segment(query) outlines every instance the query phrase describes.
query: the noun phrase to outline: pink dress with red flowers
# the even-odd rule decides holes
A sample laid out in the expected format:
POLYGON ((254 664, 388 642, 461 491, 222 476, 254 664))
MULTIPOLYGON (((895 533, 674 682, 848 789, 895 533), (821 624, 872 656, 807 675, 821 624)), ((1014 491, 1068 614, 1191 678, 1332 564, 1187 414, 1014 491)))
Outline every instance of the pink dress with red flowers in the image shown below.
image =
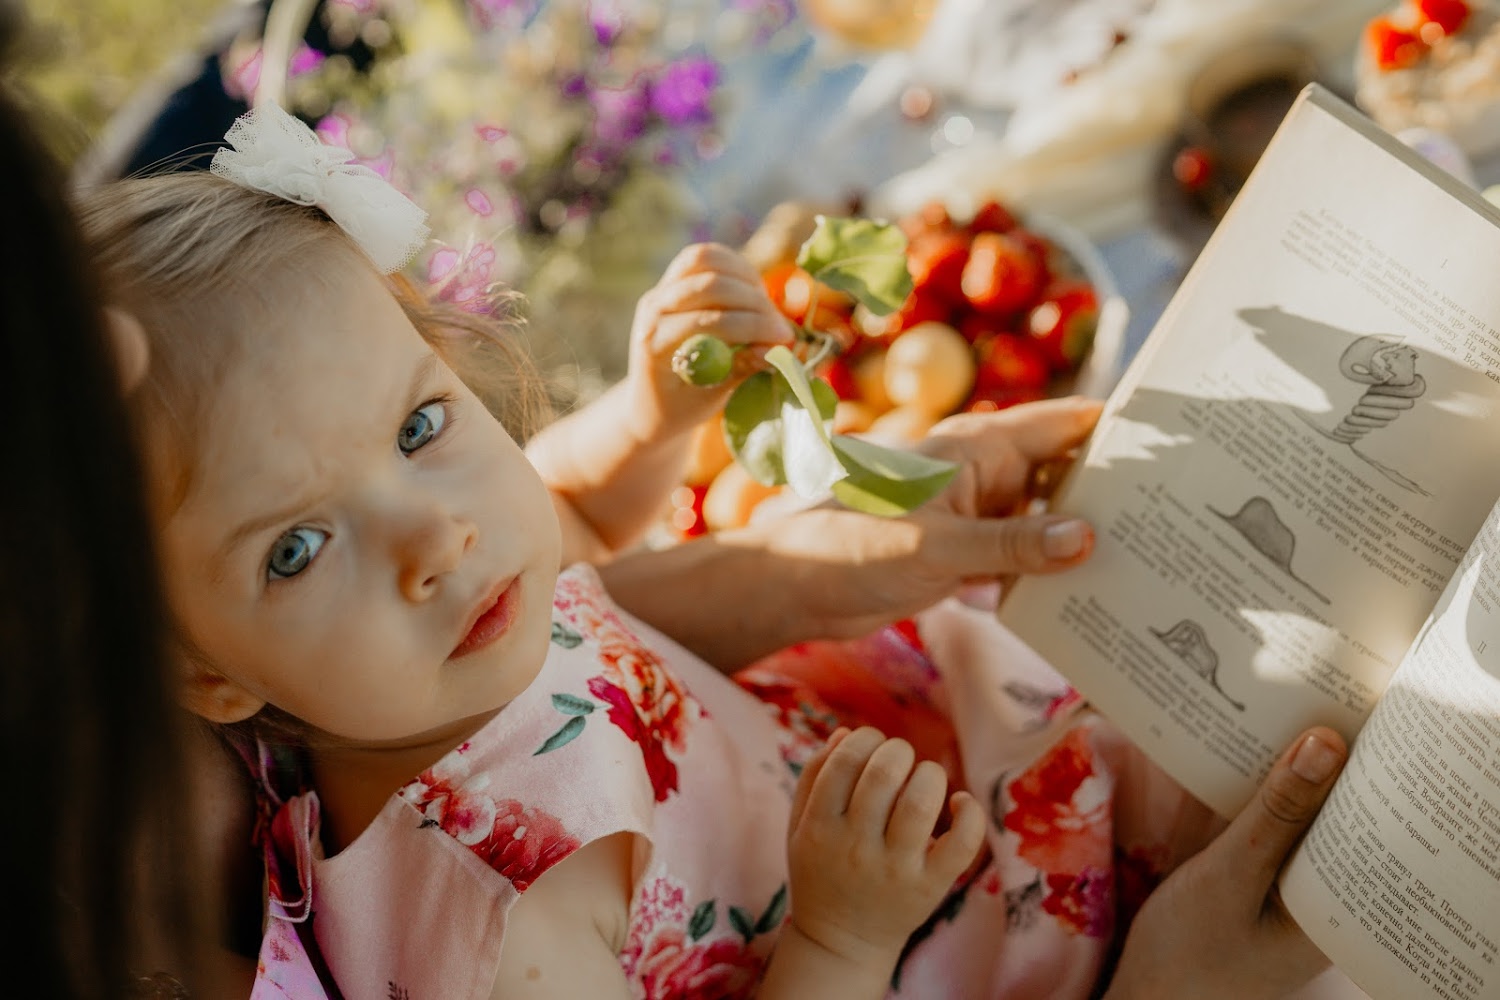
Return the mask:
POLYGON ((767 658, 732 681, 612 604, 592 568, 574 567, 558 579, 550 654, 536 681, 471 739, 401 789, 364 833, 334 858, 319 858, 317 800, 313 793, 268 799, 270 915, 254 997, 324 997, 311 958, 317 953, 346 997, 400 1000, 487 998, 494 984, 510 908, 538 877, 586 843, 623 831, 641 838, 622 969, 636 998, 733 998, 753 996, 790 905, 784 839, 797 771, 836 725, 872 724, 906 737, 980 797, 994 820, 986 850, 909 944, 890 987, 895 998, 1085 998, 1095 991, 1127 915, 1156 879, 1218 828, 1208 813, 1134 752, 1057 677, 983 614, 951 601, 920 617, 914 628, 888 629, 855 643, 810 643, 767 658))

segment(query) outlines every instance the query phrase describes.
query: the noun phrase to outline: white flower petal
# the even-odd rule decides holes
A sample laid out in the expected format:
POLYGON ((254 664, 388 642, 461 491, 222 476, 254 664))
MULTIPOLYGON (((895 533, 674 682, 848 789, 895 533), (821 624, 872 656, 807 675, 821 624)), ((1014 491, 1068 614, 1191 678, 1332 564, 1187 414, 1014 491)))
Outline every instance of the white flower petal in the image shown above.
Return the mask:
POLYGON ((848 474, 823 436, 819 434, 812 414, 791 402, 783 404, 781 424, 783 461, 788 485, 797 495, 807 499, 818 499, 825 495, 834 483, 846 478, 848 474))

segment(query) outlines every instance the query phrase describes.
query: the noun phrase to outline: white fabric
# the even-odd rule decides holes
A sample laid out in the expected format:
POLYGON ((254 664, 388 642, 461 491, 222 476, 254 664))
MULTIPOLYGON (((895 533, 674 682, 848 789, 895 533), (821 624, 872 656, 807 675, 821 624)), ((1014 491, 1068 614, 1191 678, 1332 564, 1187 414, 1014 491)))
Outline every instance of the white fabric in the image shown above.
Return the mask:
POLYGON ((224 138, 234 149, 221 149, 215 154, 210 171, 233 182, 298 204, 318 207, 340 226, 383 273, 393 273, 405 267, 423 246, 429 236, 426 213, 370 168, 354 162, 353 152, 323 143, 307 125, 273 103, 265 103, 239 117, 224 138))

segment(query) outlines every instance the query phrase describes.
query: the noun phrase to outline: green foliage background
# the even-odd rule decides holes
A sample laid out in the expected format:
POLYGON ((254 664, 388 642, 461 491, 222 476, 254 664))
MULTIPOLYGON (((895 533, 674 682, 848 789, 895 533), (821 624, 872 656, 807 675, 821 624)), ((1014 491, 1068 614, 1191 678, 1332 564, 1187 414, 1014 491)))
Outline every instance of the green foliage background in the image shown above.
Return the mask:
POLYGON ((208 27, 236 0, 23 0, 31 21, 31 35, 23 49, 21 74, 60 120, 56 141, 64 155, 74 155, 98 134, 106 122, 141 86, 157 78, 170 65, 203 44, 208 27))

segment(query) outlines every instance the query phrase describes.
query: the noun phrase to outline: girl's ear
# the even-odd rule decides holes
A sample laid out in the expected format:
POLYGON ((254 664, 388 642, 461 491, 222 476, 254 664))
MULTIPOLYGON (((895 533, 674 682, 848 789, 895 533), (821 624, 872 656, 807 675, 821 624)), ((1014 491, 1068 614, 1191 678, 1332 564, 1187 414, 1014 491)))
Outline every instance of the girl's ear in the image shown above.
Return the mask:
POLYGON ((145 377, 149 362, 149 345, 143 326, 133 315, 116 307, 107 307, 103 310, 105 327, 110 340, 123 393, 127 395, 137 387, 145 377))
POLYGON ((191 657, 183 656, 179 685, 179 701, 189 711, 213 723, 228 724, 243 721, 258 713, 266 702, 237 683, 191 657))

